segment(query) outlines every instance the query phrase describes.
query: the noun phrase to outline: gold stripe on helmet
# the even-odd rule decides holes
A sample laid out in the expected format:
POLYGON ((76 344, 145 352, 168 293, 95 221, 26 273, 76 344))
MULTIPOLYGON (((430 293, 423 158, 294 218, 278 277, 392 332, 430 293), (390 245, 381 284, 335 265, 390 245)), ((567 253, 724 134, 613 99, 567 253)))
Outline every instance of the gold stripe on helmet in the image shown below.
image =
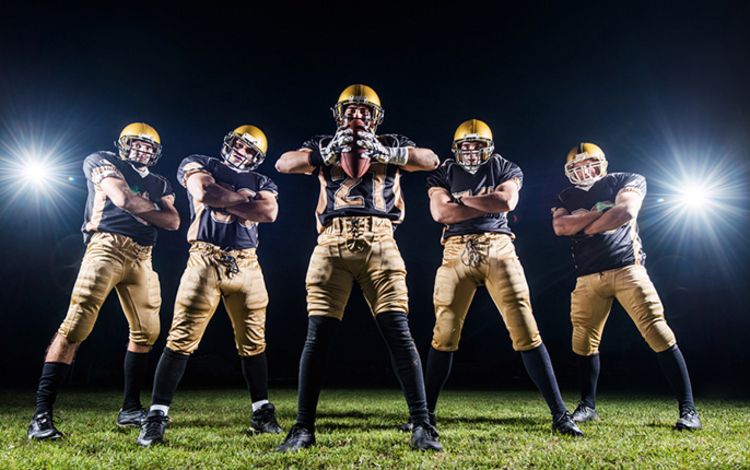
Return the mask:
POLYGON ((373 110, 373 120, 377 126, 382 123, 384 116, 384 110, 382 107, 380 99, 376 92, 369 86, 362 84, 355 84, 347 87, 342 91, 336 103, 331 109, 337 122, 343 119, 345 107, 351 104, 360 104, 370 106, 373 110))
POLYGON ((565 175, 574 185, 584 186, 588 186, 607 175, 607 170, 608 162, 602 149, 596 144, 585 142, 581 142, 570 150, 567 155, 564 167, 565 175), (599 168, 599 174, 593 177, 585 179, 581 179, 574 171, 575 164, 585 160, 595 160, 591 165, 599 168))

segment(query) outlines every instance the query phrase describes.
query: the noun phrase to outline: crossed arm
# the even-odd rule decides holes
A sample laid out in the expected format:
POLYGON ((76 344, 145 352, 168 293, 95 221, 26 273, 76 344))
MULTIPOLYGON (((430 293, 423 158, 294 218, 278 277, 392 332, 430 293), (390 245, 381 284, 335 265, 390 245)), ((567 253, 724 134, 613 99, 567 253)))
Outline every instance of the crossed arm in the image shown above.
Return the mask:
MULTIPOLYGON (((312 150, 305 148, 297 150, 285 152, 277 161, 275 165, 276 170, 285 174, 313 174, 315 167, 310 164, 309 158, 312 150)), ((430 171, 435 169, 439 164, 439 160, 437 156, 431 149, 415 147, 408 147, 409 153, 407 163, 401 167, 406 171, 412 172, 417 171, 430 171)))
POLYGON ((636 218, 642 205, 643 197, 638 191, 621 191, 616 195, 615 205, 605 212, 594 210, 586 212, 571 214, 564 208, 557 208, 553 213, 553 230, 557 236, 573 236, 582 231, 586 235, 594 235, 618 228, 636 218))
POLYGON ((516 207, 519 197, 519 186, 515 180, 510 180, 500 184, 492 193, 476 196, 466 196, 461 198, 462 204, 456 203, 446 188, 432 187, 429 193, 431 215, 436 222, 444 224, 454 224, 489 214, 512 211, 516 207))
POLYGON ((178 230, 180 223, 179 215, 174 206, 174 197, 170 195, 162 197, 159 203, 155 203, 148 199, 134 193, 130 189, 126 181, 120 178, 112 177, 107 177, 100 182, 100 186, 107 196, 115 206, 141 218, 151 224, 166 230, 173 231, 178 230))
POLYGON ((278 205, 274 194, 269 191, 260 191, 257 198, 253 199, 244 190, 233 191, 216 182, 212 176, 205 173, 194 173, 187 178, 187 188, 195 201, 214 208, 223 208, 229 213, 251 222, 268 223, 276 221, 278 213, 278 205))

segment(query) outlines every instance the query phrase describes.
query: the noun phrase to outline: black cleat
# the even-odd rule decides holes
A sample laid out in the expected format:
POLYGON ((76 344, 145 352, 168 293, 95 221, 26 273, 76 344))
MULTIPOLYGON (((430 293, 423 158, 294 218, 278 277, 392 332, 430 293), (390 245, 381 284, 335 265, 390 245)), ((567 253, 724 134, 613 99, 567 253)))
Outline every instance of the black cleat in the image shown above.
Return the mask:
POLYGON ((580 402, 572 414, 571 418, 573 422, 577 423, 581 423, 589 421, 595 421, 600 419, 600 418, 595 408, 589 407, 582 402, 580 402))
POLYGON ((117 426, 122 429, 130 427, 140 427, 147 414, 147 410, 140 408, 136 408, 134 409, 126 410, 120 409, 116 421, 117 426))
POLYGON ((275 409, 274 405, 270 403, 266 403, 257 410, 253 412, 251 420, 251 431, 259 433, 267 433, 278 434, 282 432, 283 430, 278 423, 275 414, 275 409))
POLYGON ((314 432, 309 430, 299 423, 295 423, 290 430, 281 445, 274 449, 278 452, 286 452, 295 451, 312 446, 316 443, 314 432))
POLYGON ((37 440, 56 440, 62 438, 63 434, 54 426, 53 418, 51 412, 45 412, 34 415, 28 429, 27 434, 28 439, 37 440))
POLYGON ((420 423, 413 426, 412 436, 410 441, 410 445, 414 450, 431 451, 442 451, 443 447, 438 440, 439 435, 435 427, 428 423, 420 423))
MULTIPOLYGON (((413 428, 413 423, 410 417, 406 423, 402 424, 398 428, 400 432, 412 432, 413 428)), ((436 417, 434 412, 428 412, 428 416, 429 422, 432 426, 436 426, 436 417)))
POLYGON ((680 411, 680 417, 675 424, 675 428, 680 431, 685 430, 691 431, 696 430, 702 429, 702 425, 699 416, 697 412, 694 408, 687 408, 680 411))
POLYGON ((552 428, 553 431, 561 434, 573 436, 578 437, 583 436, 583 432, 580 430, 572 419, 570 414, 566 412, 557 418, 553 419, 552 428))
POLYGON ((163 411, 157 410, 150 410, 147 414, 141 425, 140 434, 135 442, 143 447, 148 447, 154 444, 158 444, 164 442, 164 434, 169 422, 169 418, 163 411))

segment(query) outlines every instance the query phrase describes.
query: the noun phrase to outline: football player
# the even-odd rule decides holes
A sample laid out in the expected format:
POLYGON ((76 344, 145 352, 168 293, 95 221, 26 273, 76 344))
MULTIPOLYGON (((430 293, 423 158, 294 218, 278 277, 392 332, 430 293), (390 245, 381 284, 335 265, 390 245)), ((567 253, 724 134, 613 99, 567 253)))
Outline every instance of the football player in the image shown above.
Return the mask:
POLYGON ((117 291, 123 311, 128 321, 130 333, 124 364, 124 400, 116 421, 119 427, 138 426, 145 414, 140 401, 140 392, 148 364, 148 354, 159 334, 160 286, 158 276, 152 269, 151 252, 157 237, 157 227, 171 231, 178 230, 180 219, 174 207, 174 193, 168 180, 148 170, 158 161, 162 152, 161 140, 156 130, 147 124, 138 122, 125 126, 115 144, 118 152, 98 151, 85 158, 83 168, 87 181, 88 193, 82 230, 87 247, 73 291, 67 314, 48 348, 36 396, 36 409, 28 431, 28 438, 37 440, 58 439, 64 435, 53 424, 53 406, 58 389, 67 376, 78 347, 91 333, 102 305, 113 288, 117 291))
POLYGON ((408 302, 405 266, 393 236, 394 227, 404 219, 404 202, 400 182, 402 171, 432 170, 438 166, 438 158, 431 150, 417 147, 411 140, 399 134, 375 134, 384 114, 379 97, 369 86, 353 85, 345 89, 332 109, 337 128, 334 135, 318 135, 305 142, 299 150, 283 153, 275 167, 282 173, 316 174, 321 185, 316 215, 319 237, 310 261, 306 278, 308 321, 307 337, 300 361, 297 420, 277 451, 290 451, 314 445, 316 411, 327 353, 340 322, 354 282, 359 284, 390 351, 393 365, 403 389, 414 426, 411 442, 412 447, 423 450, 441 450, 437 432, 428 422, 421 363, 408 327, 408 302), (340 162, 342 153, 351 152, 356 145, 372 163, 361 178, 352 178, 345 173, 340 162), (365 128, 355 132, 348 127, 353 120, 362 120, 365 128))
POLYGON ((568 152, 565 167, 565 174, 572 184, 557 195, 552 203, 553 225, 555 235, 571 237, 573 257, 577 279, 576 286, 571 296, 572 348, 577 357, 582 398, 572 416, 576 423, 599 419, 595 403, 597 382, 600 369, 599 348, 602 333, 614 299, 622 305, 651 349, 655 351, 663 372, 677 395, 680 416, 675 427, 681 430, 701 429, 701 423, 694 404, 688 371, 675 337, 665 319, 663 306, 644 266, 645 256, 638 233, 637 219, 646 191, 646 181, 643 176, 633 173, 607 173, 607 161, 601 148, 591 143, 581 143, 568 152))
POLYGON ((491 129, 483 121, 472 119, 460 124, 455 132, 452 147, 454 158, 445 160, 438 170, 429 175, 427 183, 431 214, 436 222, 444 224, 442 240, 444 251, 442 263, 436 274, 433 298, 436 318, 431 346, 428 354, 426 376, 426 397, 431 423, 435 422, 435 410, 439 394, 450 373, 454 351, 458 349, 462 328, 471 302, 478 287, 485 286, 498 309, 511 338, 513 349, 520 352, 526 370, 546 400, 552 415, 552 429, 563 434, 578 436, 582 434, 570 417, 561 396, 548 353, 540 335, 531 307, 529 291, 523 268, 516 254, 513 242, 515 237, 508 226, 507 213, 515 209, 524 177, 521 169, 495 152, 491 129))
POLYGON ((275 418, 275 409, 268 399, 268 379, 265 334, 266 308, 269 300, 256 252, 258 241, 258 223, 274 223, 278 214, 277 187, 271 179, 254 171, 264 160, 268 145, 266 136, 258 127, 244 124, 225 135, 221 152, 222 159, 201 155, 190 155, 181 162, 177 174, 178 181, 187 188, 191 211, 191 222, 187 236, 190 246, 190 256, 177 293, 173 319, 166 345, 156 370, 151 406, 136 443, 146 447, 163 441, 170 405, 177 387, 184 373, 189 357, 198 347, 209 321, 222 300, 233 326, 236 347, 241 359, 241 367, 252 401, 251 430, 261 433, 278 433, 282 431, 275 418))

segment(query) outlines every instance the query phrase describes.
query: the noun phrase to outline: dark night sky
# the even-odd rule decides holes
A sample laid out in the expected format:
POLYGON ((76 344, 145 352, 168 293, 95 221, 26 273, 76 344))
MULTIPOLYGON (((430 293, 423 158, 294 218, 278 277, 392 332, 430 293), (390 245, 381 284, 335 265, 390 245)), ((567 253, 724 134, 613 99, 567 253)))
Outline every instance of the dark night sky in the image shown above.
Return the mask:
MULTIPOLYGON (((629 2, 509 4, 488 9, 461 1, 430 9, 409 5, 397 10, 311 2, 303 8, 277 3, 267 11, 218 6, 195 9, 144 6, 106 10, 79 7, 5 6, 0 21, 0 139, 6 159, 10 142, 60 142, 59 158, 74 163, 71 173, 79 182, 59 196, 36 205, 32 194, 14 192, 11 182, 2 181, 0 246, 3 253, 0 321, 0 384, 31 387, 39 372, 44 348, 63 316, 84 246, 79 235, 85 192, 79 161, 92 150, 109 149, 123 125, 139 119, 153 124, 162 136, 165 154, 155 170, 173 180, 184 225, 178 233, 162 234, 153 261, 162 281, 162 333, 156 349, 163 347, 179 277, 186 261, 187 198, 173 177, 180 159, 191 153, 217 154, 224 133, 242 123, 258 124, 270 138, 269 157, 260 170, 279 184, 281 215, 275 224, 261 227, 260 255, 271 300, 268 313, 269 359, 273 383, 293 385, 305 331, 304 273, 316 238, 313 214, 319 187, 314 177, 277 175, 272 164, 283 151, 296 148, 306 137, 333 129, 329 108, 345 85, 362 81, 377 89, 387 113, 382 131, 401 132, 446 158, 455 125, 473 116, 485 120, 494 130, 497 150, 525 170, 525 184, 513 222, 517 249, 527 272, 538 322, 564 386, 572 386, 574 369, 570 350, 569 293, 574 283, 567 240, 556 238, 551 230, 548 200, 567 183, 561 171, 566 151, 583 139, 603 146, 613 171, 637 171, 649 178, 649 194, 640 218, 650 272, 701 392, 747 392, 748 276, 748 217, 746 193, 732 202, 738 210, 705 214, 716 223, 690 224, 673 216, 674 230, 667 230, 656 195, 677 183, 675 167, 700 162, 731 180, 741 192, 748 190, 750 107, 747 15, 729 4, 657 6, 629 2)), ((427 351, 433 320, 431 300, 434 273, 441 259, 440 226, 430 220, 423 174, 408 174, 403 180, 408 216, 396 235, 409 272, 412 330, 421 352, 427 351)), ((470 312, 450 384, 457 386, 530 386, 487 293, 479 292, 470 312)), ((359 292, 355 288, 333 356, 329 384, 395 385, 385 350, 359 292)), ((602 343, 603 388, 653 381, 662 390, 655 359, 620 307, 614 308, 602 343)), ((72 382, 99 385, 119 383, 127 328, 113 293, 103 309, 94 332, 81 349, 72 382)), ((229 322, 220 308, 189 368, 185 383, 211 386, 241 383, 229 322)))

